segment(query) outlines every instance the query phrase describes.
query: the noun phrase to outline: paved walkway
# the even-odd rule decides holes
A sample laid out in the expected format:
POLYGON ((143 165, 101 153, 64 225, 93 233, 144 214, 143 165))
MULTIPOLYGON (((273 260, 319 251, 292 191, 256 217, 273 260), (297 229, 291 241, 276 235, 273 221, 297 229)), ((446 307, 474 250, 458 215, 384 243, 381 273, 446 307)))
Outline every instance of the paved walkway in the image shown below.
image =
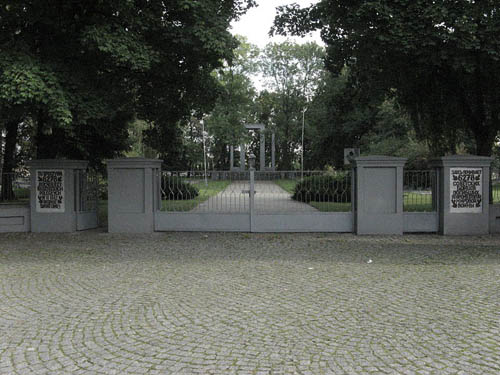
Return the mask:
MULTIPOLYGON (((255 208, 257 213, 265 214, 274 213, 291 213, 296 212, 305 213, 318 212, 318 210, 307 204, 293 200, 290 194, 272 181, 255 181, 255 208)), ((249 211, 249 193, 250 185, 248 181, 234 181, 229 186, 219 193, 196 207, 190 212, 238 213, 249 211)))
POLYGON ((500 374, 500 237, 445 238, 437 236, 357 237, 352 235, 160 233, 146 236, 130 236, 88 232, 68 235, 38 234, 0 235, 0 374, 74 375, 89 374, 422 374, 500 374))

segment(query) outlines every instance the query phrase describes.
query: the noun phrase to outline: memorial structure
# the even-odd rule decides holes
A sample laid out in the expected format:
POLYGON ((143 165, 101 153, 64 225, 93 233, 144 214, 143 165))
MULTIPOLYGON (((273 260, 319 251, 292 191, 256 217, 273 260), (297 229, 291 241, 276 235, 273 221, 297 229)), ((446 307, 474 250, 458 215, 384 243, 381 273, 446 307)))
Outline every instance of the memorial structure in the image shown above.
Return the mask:
POLYGON ((86 170, 89 162, 81 160, 49 160, 35 160, 27 163, 31 173, 31 181, 32 191, 30 199, 31 215, 31 232, 73 232, 97 227, 97 198, 95 189, 88 185, 86 170), (91 188, 94 193, 91 197, 88 193, 91 188), (93 200, 92 204, 87 203, 88 198, 93 200))
MULTIPOLYGON (((267 171, 265 170, 275 171, 275 135, 274 131, 271 135, 271 167, 266 169, 266 165, 265 132, 265 124, 246 124, 245 127, 248 130, 258 130, 260 137, 260 156, 259 160, 260 166, 260 171, 267 171)), ((246 145, 242 144, 240 147, 240 163, 239 167, 234 167, 234 147, 232 144, 230 147, 230 171, 245 171, 246 169, 245 157, 246 153, 246 145)))

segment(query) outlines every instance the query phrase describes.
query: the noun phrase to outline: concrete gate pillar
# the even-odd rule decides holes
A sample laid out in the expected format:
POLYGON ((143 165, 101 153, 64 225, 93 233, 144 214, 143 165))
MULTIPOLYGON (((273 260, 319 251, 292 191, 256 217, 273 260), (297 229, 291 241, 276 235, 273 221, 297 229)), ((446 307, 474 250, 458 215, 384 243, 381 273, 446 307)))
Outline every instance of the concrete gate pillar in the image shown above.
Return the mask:
POLYGON ((364 157, 356 157, 353 161, 353 198, 354 226, 356 234, 403 234, 403 168, 407 159, 387 156, 368 156, 364 157))
POLYGON ((489 189, 490 169, 492 158, 478 156, 462 155, 460 156, 448 156, 434 160, 432 164, 437 170, 437 176, 438 186, 437 190, 438 198, 439 228, 439 233, 445 235, 477 235, 489 233, 489 216, 490 210, 489 203, 489 189))
MULTIPOLYGON (((46 159, 42 160, 34 160, 26 163, 30 170, 31 180, 31 193, 30 198, 31 232, 73 232, 78 230, 78 221, 77 200, 79 199, 77 183, 79 171, 85 171, 88 165, 88 161, 76 160, 67 160, 46 159)), ((97 226, 97 213, 94 213, 95 219, 95 224, 93 227, 97 226)))
POLYGON ((125 158, 121 159, 107 160, 108 182, 108 231, 111 233, 152 233, 154 230, 154 213, 160 208, 161 200, 161 186, 160 175, 162 160, 155 159, 135 158, 125 158))

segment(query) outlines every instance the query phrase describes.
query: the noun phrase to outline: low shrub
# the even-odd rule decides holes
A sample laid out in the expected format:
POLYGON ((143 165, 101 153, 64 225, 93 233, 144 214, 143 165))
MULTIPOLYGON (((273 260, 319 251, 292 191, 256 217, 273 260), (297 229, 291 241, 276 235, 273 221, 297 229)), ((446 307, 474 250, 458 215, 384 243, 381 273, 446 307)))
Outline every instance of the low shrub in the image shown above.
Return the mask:
POLYGON ((314 176, 303 178, 295 187, 292 199, 307 203, 312 201, 319 202, 333 202, 338 203, 351 201, 351 179, 344 173, 339 173, 334 175, 314 176))
POLYGON ((162 188, 165 195, 163 199, 172 200, 188 200, 193 199, 199 195, 199 191, 197 187, 187 182, 183 178, 176 176, 170 176, 162 180, 162 188))

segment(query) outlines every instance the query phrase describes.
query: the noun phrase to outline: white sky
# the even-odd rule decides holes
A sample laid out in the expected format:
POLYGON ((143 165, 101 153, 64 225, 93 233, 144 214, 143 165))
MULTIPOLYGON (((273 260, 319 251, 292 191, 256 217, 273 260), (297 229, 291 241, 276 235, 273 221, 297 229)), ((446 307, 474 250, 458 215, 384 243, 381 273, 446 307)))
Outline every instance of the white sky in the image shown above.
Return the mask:
MULTIPOLYGON (((283 42, 286 38, 282 37, 276 37, 270 38, 268 34, 273 23, 276 12, 276 6, 285 5, 293 3, 297 3, 302 7, 307 7, 313 3, 317 3, 320 0, 257 0, 258 6, 251 9, 237 22, 233 24, 232 33, 242 35, 248 38, 249 42, 256 45, 262 49, 268 42, 283 42)), ((319 31, 318 31, 307 37, 301 38, 297 37, 293 38, 289 37, 288 39, 292 40, 298 43, 303 43, 309 41, 315 41, 320 45, 324 45, 320 38, 319 31)))

